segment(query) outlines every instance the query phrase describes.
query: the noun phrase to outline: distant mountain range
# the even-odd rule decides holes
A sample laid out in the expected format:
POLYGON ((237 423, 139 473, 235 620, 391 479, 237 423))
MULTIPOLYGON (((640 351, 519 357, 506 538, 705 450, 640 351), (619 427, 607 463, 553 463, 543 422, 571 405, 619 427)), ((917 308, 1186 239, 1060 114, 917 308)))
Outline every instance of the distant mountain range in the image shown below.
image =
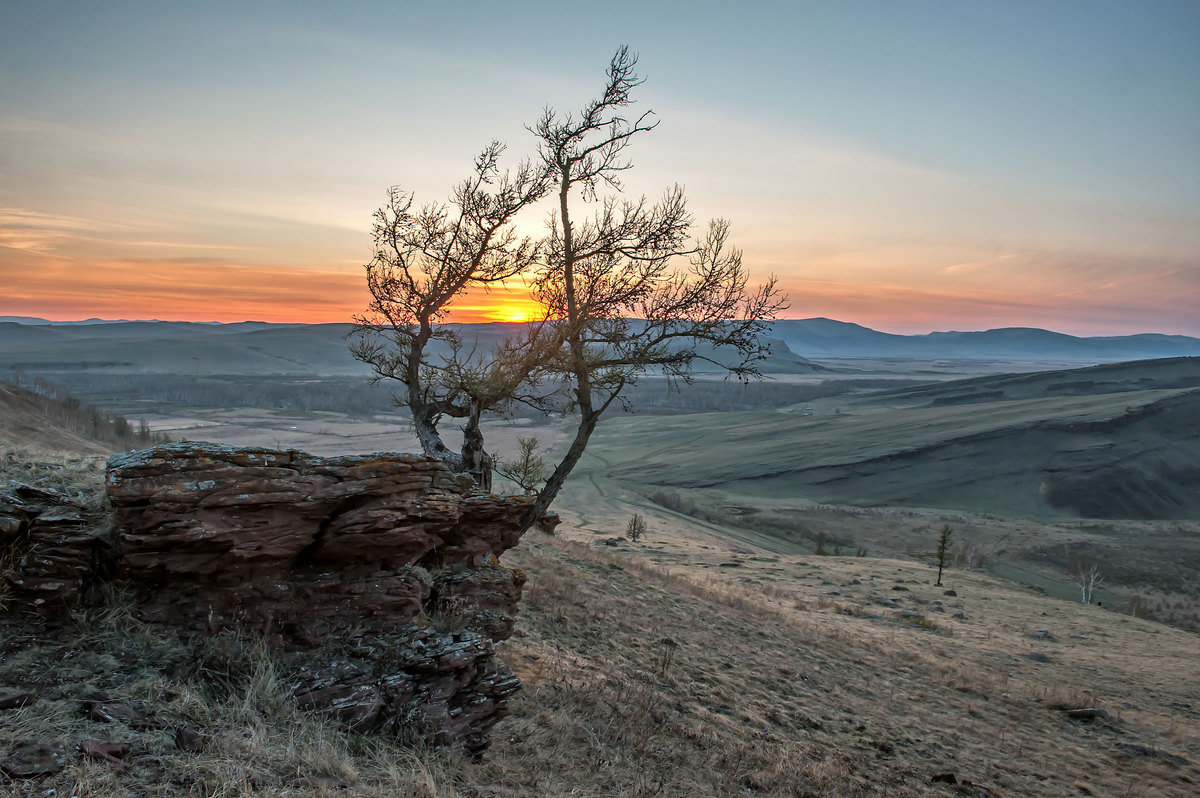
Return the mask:
POLYGON ((985 360, 999 359, 1093 363, 1200 355, 1200 339, 1181 335, 1145 334, 1104 337, 1078 337, 1036 328, 1004 328, 974 332, 936 332, 920 335, 899 335, 877 331, 860 325, 823 318, 781 320, 774 323, 773 337, 783 340, 796 355, 813 360, 851 358, 985 360))
MULTIPOLYGON (((54 324, 31 321, 0 321, 0 377, 22 372, 33 377, 85 372, 115 374, 259 375, 366 376, 370 370, 351 356, 348 349, 351 324, 271 324, 257 321, 226 324, 150 321, 54 324)), ((831 371, 793 354, 787 346, 772 339, 772 355, 759 364, 764 373, 791 374, 831 371)), ((502 323, 460 325, 465 338, 474 338, 485 351, 509 336, 517 325, 502 323)), ((719 371, 711 363, 699 362, 696 372, 719 371)), ((701 355, 720 361, 723 354, 702 348, 701 355)))
MULTIPOLYGON (((361 375, 367 372, 346 350, 350 324, 276 324, 254 321, 227 324, 159 321, 101 321, 59 322, 12 316, 0 318, 0 375, 20 370, 32 375, 96 370, 111 373, 152 373, 250 375, 361 375)), ((976 332, 939 332, 922 335, 894 335, 847 322, 817 318, 776 321, 769 336, 773 344, 772 356, 761 365, 766 373, 817 373, 831 370, 818 364, 823 360, 877 359, 890 360, 1023 361, 1090 364, 1155 358, 1200 356, 1200 338, 1154 334, 1083 338, 1032 328, 1010 328, 976 332)), ((466 337, 475 337, 484 348, 510 334, 513 324, 491 323, 461 326, 466 337)))
MULTIPOLYGON (((165 321, 156 319, 146 320, 136 320, 122 319, 110 320, 95 318, 80 320, 57 321, 38 317, 18 316, 0 316, 0 322, 10 322, 36 326, 85 326, 118 324, 135 322, 150 323, 197 324, 210 325, 223 325, 219 322, 195 322, 165 321)), ((267 322, 246 321, 237 324, 255 324, 270 326, 267 322)))

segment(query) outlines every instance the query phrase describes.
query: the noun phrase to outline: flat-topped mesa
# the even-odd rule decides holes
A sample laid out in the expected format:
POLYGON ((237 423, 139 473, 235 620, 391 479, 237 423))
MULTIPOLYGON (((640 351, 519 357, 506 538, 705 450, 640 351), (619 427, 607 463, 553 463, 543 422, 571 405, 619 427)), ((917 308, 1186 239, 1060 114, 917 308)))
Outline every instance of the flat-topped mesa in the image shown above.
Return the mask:
POLYGON ((451 473, 440 461, 417 455, 388 453, 322 458, 300 452, 176 442, 110 458, 105 486, 115 514, 118 547, 117 572, 138 590, 144 619, 186 630, 252 629, 266 634, 299 663, 292 688, 302 706, 330 712, 357 729, 413 734, 437 745, 458 745, 475 752, 487 746, 487 730, 506 712, 505 699, 520 686, 510 669, 494 657, 495 643, 510 636, 525 575, 501 566, 496 558, 519 541, 521 521, 533 499, 476 492, 471 478, 451 473))

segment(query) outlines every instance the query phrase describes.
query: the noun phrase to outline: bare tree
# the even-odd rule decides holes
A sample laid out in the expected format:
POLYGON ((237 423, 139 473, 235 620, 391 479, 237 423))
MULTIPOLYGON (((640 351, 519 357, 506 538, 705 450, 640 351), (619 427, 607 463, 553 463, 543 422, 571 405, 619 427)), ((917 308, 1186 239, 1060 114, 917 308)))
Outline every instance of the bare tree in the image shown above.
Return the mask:
POLYGON ((975 539, 971 538, 956 545, 952 553, 952 560, 955 565, 969 571, 982 569, 986 556, 981 546, 975 539))
POLYGON ((490 481, 479 423, 483 411, 520 398, 520 387, 526 383, 537 342, 532 336, 515 339, 494 351, 484 352, 466 344, 455 328, 443 323, 455 300, 469 289, 489 286, 510 279, 532 267, 539 255, 538 243, 517 235, 511 223, 518 212, 543 197, 549 185, 544 171, 526 162, 513 173, 500 173, 498 163, 505 147, 494 141, 475 159, 474 174, 456 187, 448 204, 428 204, 416 210, 413 196, 395 186, 388 190, 388 202, 375 213, 373 233, 375 253, 366 270, 372 301, 366 314, 357 318, 351 353, 372 368, 374 381, 393 380, 402 384, 393 401, 410 409, 413 427, 425 453, 448 463, 453 470, 473 472, 485 488, 490 481), (465 419, 463 446, 457 455, 445 447, 437 426, 443 416, 465 419))
POLYGON ((759 374, 757 364, 770 351, 760 334, 785 303, 772 277, 758 289, 749 289, 740 251, 728 247, 728 222, 715 219, 700 242, 689 240, 693 222, 681 187, 670 188, 656 204, 643 198, 619 200, 622 173, 632 167, 625 154, 633 138, 657 127, 652 111, 626 118, 632 91, 643 82, 634 70, 637 58, 624 46, 612 57, 603 94, 585 105, 577 116, 547 109, 533 130, 539 139, 539 155, 556 188, 557 207, 549 219, 550 234, 533 285, 533 296, 542 304, 559 352, 544 368, 570 387, 569 407, 579 415, 577 430, 564 456, 546 482, 525 523, 530 526, 549 507, 582 454, 602 414, 649 370, 663 375, 671 382, 690 383, 692 365, 701 359, 716 363, 742 380, 759 374), (719 363, 709 352, 712 347, 732 354, 735 361, 719 363), (595 206, 590 215, 579 214, 581 202, 595 206), (687 269, 673 268, 686 257, 687 269))
POLYGON ((488 466, 479 422, 481 413, 519 403, 577 413, 579 423, 563 457, 541 487, 524 523, 527 529, 544 515, 582 454, 602 414, 648 371, 664 376, 670 386, 691 382, 693 363, 708 360, 743 381, 759 375, 758 362, 770 352, 761 333, 785 304, 773 277, 757 288, 750 288, 740 252, 728 245, 729 224, 715 219, 697 241, 682 189, 675 185, 658 202, 620 197, 621 174, 632 166, 625 156, 632 139, 657 127, 651 111, 626 119, 631 91, 643 82, 634 71, 637 58, 622 46, 610 62, 604 91, 576 116, 548 109, 531 129, 539 140, 537 165, 523 164, 514 175, 500 176, 496 163, 502 148, 494 143, 478 158, 474 175, 458 187, 449 206, 428 206, 413 213, 411 196, 393 188, 387 205, 375 215, 376 254, 366 271, 373 299, 368 315, 358 320, 354 355, 372 366, 375 378, 401 382, 396 401, 409 407, 424 451, 458 470, 477 473, 482 487, 488 466), (542 305, 542 316, 510 341, 490 352, 479 352, 443 321, 466 289, 491 285, 519 275, 531 275, 531 296, 542 305), (556 201, 543 242, 517 237, 510 223, 517 213, 551 193, 556 201), (464 444, 457 456, 443 444, 437 425, 443 417, 464 419, 464 444), (430 354, 431 341, 442 344, 440 359, 430 354))
POLYGON ((1072 581, 1081 591, 1081 603, 1092 604, 1095 589, 1105 581, 1101 573, 1101 568, 1098 562, 1087 560, 1079 556, 1075 561, 1068 574, 1072 581))
POLYGON ((636 542, 644 535, 648 528, 642 515, 635 513, 629 520, 627 524, 625 536, 631 541, 636 542))

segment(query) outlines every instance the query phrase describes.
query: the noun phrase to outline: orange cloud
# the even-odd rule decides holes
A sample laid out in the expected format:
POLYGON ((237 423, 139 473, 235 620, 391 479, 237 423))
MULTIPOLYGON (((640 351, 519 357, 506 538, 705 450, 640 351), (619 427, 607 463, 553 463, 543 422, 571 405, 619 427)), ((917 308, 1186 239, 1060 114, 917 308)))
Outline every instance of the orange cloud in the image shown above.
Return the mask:
MULTIPOLYGON (((222 262, 218 259, 186 258, 167 260, 85 260, 48 253, 0 246, 0 315, 38 316, 61 320, 95 317, 235 322, 249 319, 273 322, 346 322, 365 310, 370 299, 361 267, 286 267, 222 262)), ((523 287, 471 291, 461 296, 448 320, 463 323, 486 322, 525 322, 537 317, 539 308, 523 287)))
POLYGON ((0 249, 0 315, 30 315, 59 319, 94 318, 146 318, 229 322, 250 319, 277 322, 324 322, 347 321, 367 305, 365 282, 355 268, 294 268, 224 263, 193 259, 173 261, 132 260, 86 261, 10 249, 0 249))
MULTIPOLYGON (((893 332, 927 332, 933 329, 978 329, 1008 326, 1037 326, 1078 334, 1112 334, 1150 331, 1196 335, 1194 307, 1200 299, 1200 289, 1187 263, 1161 262, 1129 279, 1124 260, 1054 254, 958 261, 959 268, 934 267, 922 272, 902 261, 887 269, 883 255, 818 259, 804 266, 778 264, 791 304, 787 317, 827 316, 893 332), (803 270, 812 277, 794 276, 803 270)), ((345 322, 367 309, 369 298, 361 265, 287 266, 232 262, 226 257, 147 258, 115 257, 92 259, 55 252, 0 244, 0 315, 39 316, 59 320, 99 317, 233 322, 251 319, 273 322, 345 322)), ((459 297, 448 320, 462 323, 527 321, 538 316, 539 309, 520 280, 511 285, 469 292, 459 297)))

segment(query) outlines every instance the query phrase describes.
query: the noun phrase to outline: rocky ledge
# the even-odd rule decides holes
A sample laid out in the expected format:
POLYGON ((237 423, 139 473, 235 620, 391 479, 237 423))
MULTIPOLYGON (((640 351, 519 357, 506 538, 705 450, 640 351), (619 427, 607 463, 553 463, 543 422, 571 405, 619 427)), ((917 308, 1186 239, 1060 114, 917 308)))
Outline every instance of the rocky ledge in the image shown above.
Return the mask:
POLYGON ((319 458, 301 452, 177 442, 115 456, 108 461, 105 486, 114 519, 89 517, 79 507, 43 491, 0 495, 0 556, 12 564, 5 573, 8 612, 32 610, 48 618, 65 617, 87 597, 89 585, 111 578, 133 586, 142 619, 189 633, 242 632, 264 637, 292 664, 292 689, 301 706, 331 714, 355 729, 398 734, 477 753, 487 746, 489 728, 506 713, 506 700, 520 685, 510 669, 495 656, 495 645, 511 634, 525 575, 501 565, 497 557, 519 541, 521 519, 533 499, 476 492, 470 479, 450 472, 437 460, 405 453, 319 458))

